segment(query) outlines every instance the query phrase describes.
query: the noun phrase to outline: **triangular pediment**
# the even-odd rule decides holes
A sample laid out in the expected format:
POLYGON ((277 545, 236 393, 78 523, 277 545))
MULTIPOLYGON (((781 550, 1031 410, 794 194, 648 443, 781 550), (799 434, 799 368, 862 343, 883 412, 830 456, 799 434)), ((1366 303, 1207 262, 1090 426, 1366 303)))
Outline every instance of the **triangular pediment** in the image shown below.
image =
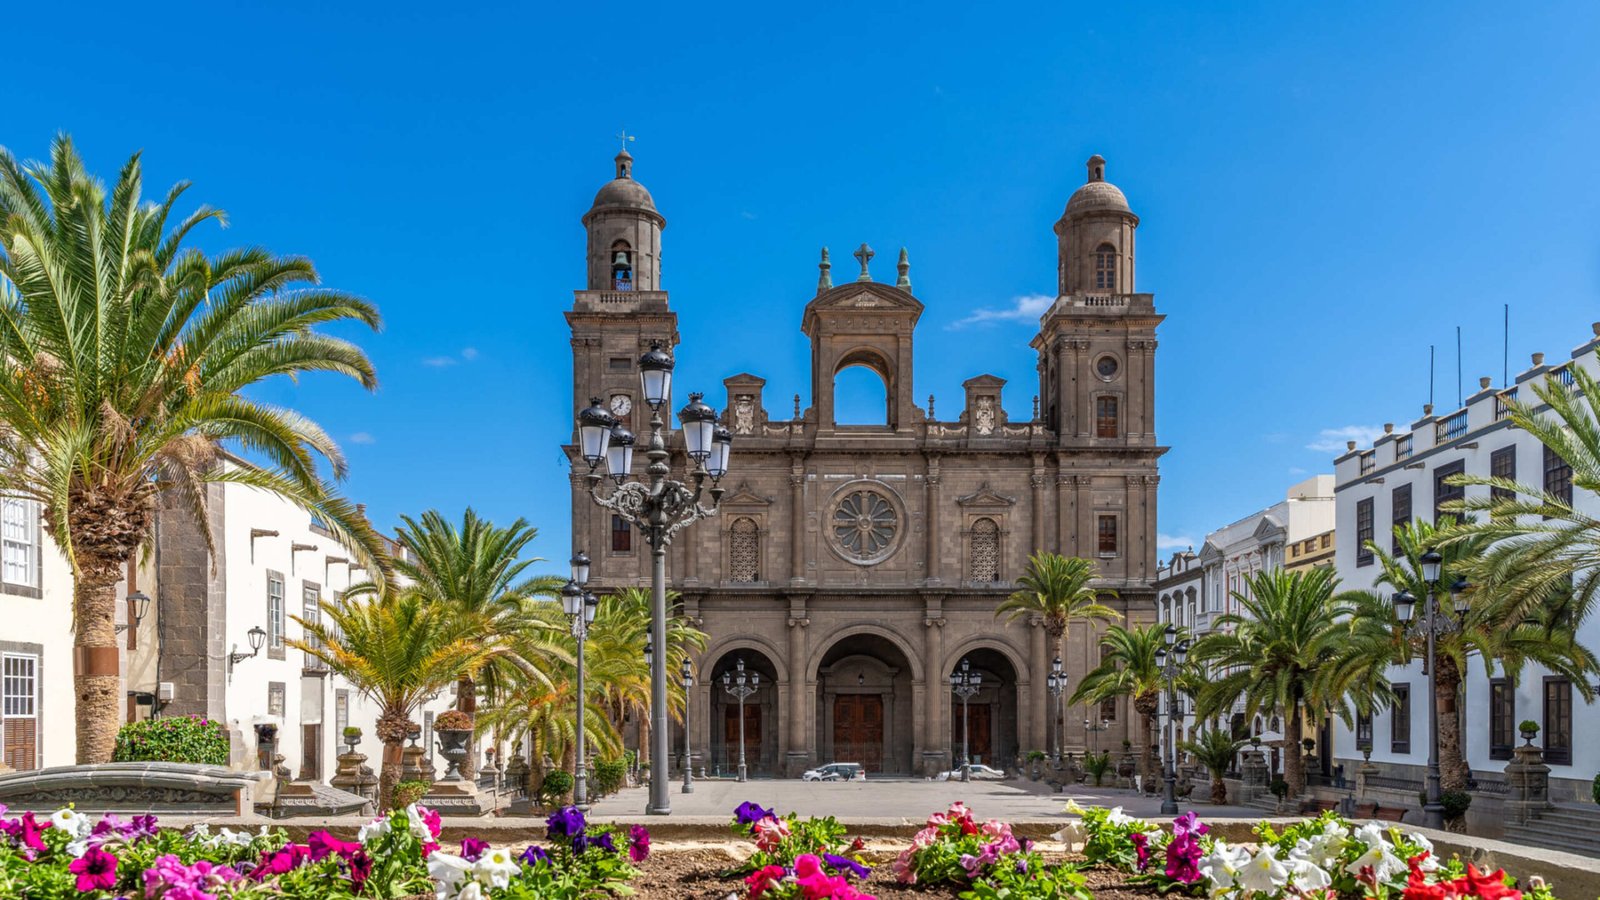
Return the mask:
POLYGON ((1016 504, 1016 498, 1001 495, 994 491, 988 482, 983 482, 977 491, 972 494, 958 498, 957 504, 964 507, 984 506, 991 507, 1007 507, 1016 504))
POLYGON ((1221 560, 1223 555, 1220 549, 1208 540, 1203 546, 1199 554, 1199 558, 1202 564, 1213 562, 1221 560))
POLYGON ((751 506, 768 506, 773 502, 771 498, 757 494, 747 481, 742 481, 720 501, 720 505, 751 506))
POLYGON ((1263 516, 1252 536, 1259 540, 1264 540, 1277 537, 1282 537, 1286 534, 1284 526, 1271 516, 1263 516))
POLYGON ((908 292, 892 285, 876 282, 851 282, 831 289, 817 296, 808 305, 808 310, 816 311, 839 310, 902 310, 920 313, 924 305, 908 292))
POLYGON ((977 387, 991 387, 998 388, 1002 387, 1007 383, 1005 379, 999 377, 991 374, 982 374, 969 379, 962 383, 963 388, 970 389, 977 387))

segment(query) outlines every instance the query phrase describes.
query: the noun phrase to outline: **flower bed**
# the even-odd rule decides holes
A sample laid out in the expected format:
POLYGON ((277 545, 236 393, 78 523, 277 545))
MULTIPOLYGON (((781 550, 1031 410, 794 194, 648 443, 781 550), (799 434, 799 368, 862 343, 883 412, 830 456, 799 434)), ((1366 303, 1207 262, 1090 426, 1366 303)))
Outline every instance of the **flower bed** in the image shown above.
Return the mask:
POLYGON ((457 848, 440 848, 438 814, 416 804, 370 822, 350 842, 316 830, 300 845, 279 829, 162 828, 153 816, 89 818, 67 807, 43 818, 29 811, 12 817, 0 806, 0 896, 48 900, 70 898, 148 900, 309 900, 313 898, 574 900, 631 895, 638 900, 955 900, 1152 900, 1168 894, 1228 900, 1554 900, 1551 890, 1535 877, 1519 883, 1502 871, 1484 872, 1457 859, 1441 860, 1423 836, 1379 823, 1354 825, 1331 813, 1277 830, 1263 822, 1252 842, 1234 844, 1218 838, 1191 812, 1164 828, 1113 810, 1068 808, 1082 817, 1057 836, 1083 848, 1081 854, 1042 849, 1015 835, 1007 822, 979 819, 961 803, 933 815, 911 841, 867 845, 834 819, 784 816, 747 802, 734 814, 734 842, 654 853, 644 827, 593 827, 571 806, 548 817, 542 843, 499 849, 470 836, 457 848))

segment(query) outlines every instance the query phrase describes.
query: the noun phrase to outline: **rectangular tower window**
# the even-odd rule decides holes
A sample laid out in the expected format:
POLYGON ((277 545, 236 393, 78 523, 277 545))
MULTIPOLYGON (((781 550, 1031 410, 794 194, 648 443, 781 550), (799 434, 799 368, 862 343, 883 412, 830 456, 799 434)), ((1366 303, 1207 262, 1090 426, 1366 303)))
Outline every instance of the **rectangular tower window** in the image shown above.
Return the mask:
MULTIPOLYGON (((320 625, 320 586, 310 582, 303 582, 302 595, 302 620, 309 625, 320 625)), ((304 669, 320 671, 326 669, 326 664, 320 659, 309 652, 305 652, 304 669)), ((307 643, 314 647, 320 647, 321 643, 308 629, 302 634, 307 643)))
POLYGON ((1543 735, 1544 762, 1556 765, 1570 765, 1572 746, 1572 687, 1570 681, 1563 677, 1545 677, 1544 682, 1543 735))
POLYGON ((0 762, 20 772, 38 768, 39 657, 34 655, 6 654, 0 657, 0 762))
POLYGON ((40 587, 38 566, 39 552, 39 511, 37 502, 16 497, 0 498, 0 517, 3 522, 3 573, 0 578, 5 584, 20 587, 36 588, 40 587))
POLYGON ((1100 438, 1117 438, 1119 434, 1119 420, 1118 397, 1109 395, 1096 398, 1096 436, 1100 438))
POLYGON ((1392 493, 1392 523, 1393 527, 1392 548, 1392 553, 1398 555, 1401 550, 1398 529, 1409 524, 1412 518, 1412 487, 1409 483, 1395 488, 1392 493))
POLYGON ((1544 449, 1544 476, 1543 485, 1545 492, 1569 505, 1572 503, 1572 467, 1555 451, 1546 445, 1544 449))
POLYGON ((609 367, 611 371, 618 372, 627 372, 631 370, 632 364, 632 360, 628 357, 609 357, 609 367))
POLYGON ((1102 556, 1115 556, 1118 552, 1118 524, 1116 515, 1100 515, 1098 519, 1097 541, 1098 553, 1102 556))
POLYGON ((270 657, 283 659, 286 623, 285 586, 282 576, 275 573, 269 573, 267 581, 267 647, 270 657))
POLYGON ((632 535, 630 523, 620 515, 612 515, 611 548, 613 552, 632 552, 631 540, 632 535))
MULTIPOLYGON (((1516 448, 1514 444, 1494 451, 1491 456, 1490 467, 1490 473, 1491 477, 1512 481, 1516 480, 1516 448)), ((1511 490, 1492 486, 1490 493, 1494 501, 1515 500, 1516 492, 1511 490)))
POLYGON ((1490 709, 1490 758, 1496 760, 1509 760, 1513 758, 1514 742, 1515 688, 1509 678, 1496 678, 1491 680, 1490 709))
POLYGON ((1356 508, 1356 540, 1357 544, 1356 563, 1358 567, 1371 565, 1373 561, 1373 554, 1369 544, 1373 541, 1375 524, 1374 519, 1374 499, 1369 497, 1358 501, 1356 508))
POLYGON ((1395 695, 1391 713, 1391 752, 1398 754, 1410 754, 1411 720, 1411 704, 1408 684, 1396 684, 1392 686, 1395 695))
POLYGON ((1439 525, 1442 517, 1448 516, 1452 520, 1458 518, 1462 513, 1447 513, 1442 509, 1446 503, 1463 499, 1465 495, 1465 485, 1447 483, 1453 477, 1464 473, 1465 465, 1464 460, 1458 460, 1434 470, 1434 522, 1439 525))

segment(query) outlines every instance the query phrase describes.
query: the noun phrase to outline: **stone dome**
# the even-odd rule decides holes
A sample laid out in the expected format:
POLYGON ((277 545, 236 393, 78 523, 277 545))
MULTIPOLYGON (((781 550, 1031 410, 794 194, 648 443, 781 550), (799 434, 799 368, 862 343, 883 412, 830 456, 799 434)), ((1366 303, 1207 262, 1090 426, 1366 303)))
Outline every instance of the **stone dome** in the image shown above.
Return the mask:
POLYGON ((1113 184, 1104 180, 1105 159, 1098 155, 1093 155, 1087 163, 1088 181, 1073 193, 1065 207, 1065 215, 1069 216, 1084 213, 1105 211, 1132 214, 1131 209, 1123 192, 1113 184))
POLYGON ((623 150, 615 159, 617 175, 613 180, 606 183, 597 193, 591 208, 618 207, 656 211, 651 195, 645 187, 631 177, 632 156, 623 150))

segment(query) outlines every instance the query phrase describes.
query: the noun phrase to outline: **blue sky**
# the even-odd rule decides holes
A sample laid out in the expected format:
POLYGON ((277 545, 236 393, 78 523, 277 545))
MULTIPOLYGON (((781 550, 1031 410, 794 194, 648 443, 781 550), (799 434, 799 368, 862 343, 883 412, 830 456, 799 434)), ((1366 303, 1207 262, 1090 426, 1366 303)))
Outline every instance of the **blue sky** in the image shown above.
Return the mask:
POLYGON ((1097 3, 981 4, 312 4, 166 4, 160 10, 23 3, 7 13, 10 100, 0 118, 0 144, 33 159, 64 129, 107 178, 131 150, 144 149, 150 194, 187 177, 193 198, 228 209, 232 227, 202 236, 208 249, 253 243, 313 257, 328 283, 373 298, 387 317, 383 334, 364 338, 383 380, 375 396, 328 377, 271 385, 260 394, 311 413, 345 444, 353 467, 347 490, 386 528, 402 513, 473 506, 498 520, 524 515, 542 529, 536 552, 559 561, 568 554, 567 483, 557 445, 569 431, 570 362, 563 313, 583 278, 582 214, 610 171, 619 127, 636 134, 636 172, 666 216, 664 282, 682 319, 678 385, 711 387, 740 370, 766 376, 770 413, 786 418, 793 393, 808 393, 801 309, 814 290, 818 247, 829 245, 839 268, 862 240, 876 248, 878 277, 892 277, 895 250, 907 246, 923 315, 914 390, 953 414, 964 378, 987 371, 1009 379, 1004 404, 1025 419, 1036 391, 1029 298, 1054 291, 1054 222, 1096 151, 1141 217, 1138 282, 1168 317, 1160 332, 1158 434, 1165 445, 1159 531, 1176 547, 1273 501, 1304 474, 1328 470, 1345 437, 1417 417, 1428 394, 1428 345, 1439 344, 1439 404, 1455 404, 1455 326, 1462 325, 1464 381, 1501 373, 1501 304, 1510 302, 1512 375, 1539 349, 1560 358, 1589 334, 1600 275, 1600 54, 1600 6, 1590 3, 1282 4, 1097 3))

